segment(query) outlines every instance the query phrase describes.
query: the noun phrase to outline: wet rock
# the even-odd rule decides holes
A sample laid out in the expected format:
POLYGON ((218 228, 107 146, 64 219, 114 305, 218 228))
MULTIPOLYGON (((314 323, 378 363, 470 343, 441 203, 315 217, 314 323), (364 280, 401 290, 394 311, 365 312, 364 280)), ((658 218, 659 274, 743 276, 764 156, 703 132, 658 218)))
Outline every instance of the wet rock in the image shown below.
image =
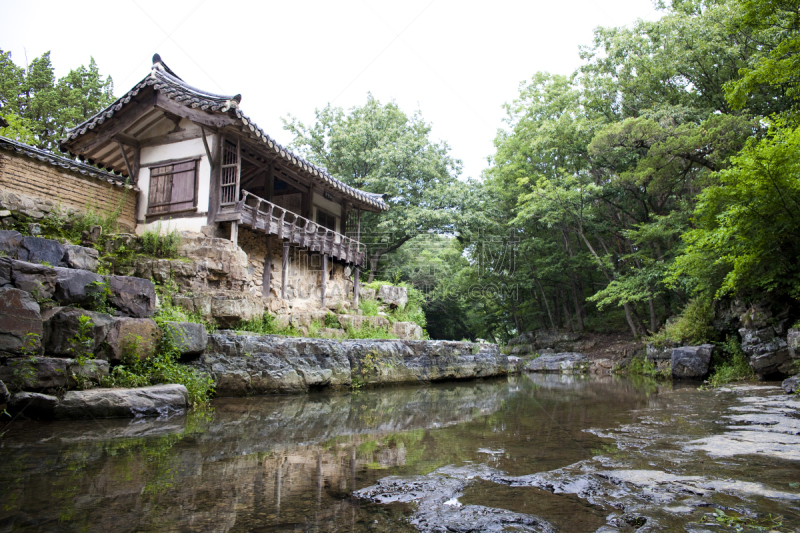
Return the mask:
POLYGON ((8 389, 3 381, 0 381, 0 405, 5 404, 7 403, 10 397, 10 393, 9 393, 8 389))
POLYGON ((794 328, 788 330, 787 335, 787 343, 791 356, 796 359, 800 359, 800 329, 792 329, 794 328))
POLYGON ((75 245, 66 245, 65 248, 64 262, 71 268, 96 272, 98 265, 99 257, 99 253, 96 249, 75 245))
POLYGON ((672 374, 674 378, 681 379, 702 379, 708 375, 710 360, 716 346, 709 344, 698 346, 687 346, 676 348, 672 350, 671 360, 672 374))
POLYGON ((391 331, 393 335, 401 339, 420 340, 422 337, 422 328, 418 325, 412 322, 394 322, 391 331))
POLYGON ((159 329, 155 321, 149 318, 116 317, 112 319, 112 323, 106 336, 102 351, 103 356, 114 362, 125 362, 127 358, 137 358, 141 360, 148 359, 154 355, 158 339, 159 329))
POLYGON ((99 353, 98 349, 106 339, 114 320, 110 315, 74 308, 65 307, 56 309, 49 313, 44 321, 43 334, 43 342, 46 354, 69 356, 73 354, 75 349, 73 340, 78 333, 80 317, 85 316, 91 320, 92 325, 90 330, 91 344, 90 348, 92 353, 99 353))
POLYGON ((12 284, 16 287, 29 293, 35 298, 39 300, 51 298, 54 294, 57 280, 57 275, 55 269, 50 267, 39 264, 16 260, 11 261, 11 272, 12 284))
POLYGON ((594 341, 582 340, 580 333, 543 330, 527 332, 511 340, 508 345, 513 355, 524 357, 533 355, 563 353, 568 352, 581 352, 591 350, 596 344, 594 341))
POLYGON ((11 258, 15 258, 23 238, 22 234, 14 230, 0 230, 0 252, 5 256, 11 258))
POLYGON ((577 373, 585 373, 589 371, 591 364, 588 358, 584 354, 567 352, 550 355, 543 355, 528 362, 524 369, 530 372, 577 373))
POLYGON ((65 305, 73 304, 84 305, 93 303, 97 297, 101 297, 104 290, 104 278, 101 276, 87 270, 78 270, 70 268, 55 268, 56 274, 56 286, 53 298, 60 304, 65 305))
POLYGON ((615 362, 611 359, 605 359, 597 359, 591 361, 591 366, 589 370, 590 374, 599 374, 597 375, 612 374, 614 367, 615 362))
POLYGON ((165 333, 171 336, 173 343, 182 355, 197 355, 203 353, 208 343, 208 336, 205 327, 201 324, 185 322, 168 322, 165 329, 165 333))
POLYGON ((666 346, 662 347, 651 344, 647 344, 646 347, 645 355, 647 359, 654 362, 667 361, 671 361, 672 350, 676 347, 670 344, 666 346))
POLYGON ((407 289, 405 287, 401 287, 388 285, 382 285, 377 294, 377 299, 381 300, 384 304, 388 305, 392 308, 404 308, 408 301, 407 289))
POLYGON ((796 394, 800 389, 800 376, 796 375, 787 379, 782 382, 782 387, 786 394, 796 394))
POLYGON ((33 392, 20 392, 12 395, 8 403, 7 409, 12 416, 23 415, 26 417, 34 419, 48 419, 52 418, 55 407, 59 401, 57 397, 33 392))
POLYGON ((64 257, 65 253, 65 249, 63 245, 56 241, 39 237, 23 237, 17 253, 17 259, 32 263, 46 264, 52 266, 58 266, 64 257))
POLYGON ((541 518, 531 515, 478 505, 463 505, 458 500, 463 494, 464 489, 477 478, 490 479, 496 474, 485 467, 467 467, 461 468, 443 467, 425 476, 401 477, 392 476, 381 479, 377 484, 354 492, 356 498, 384 504, 399 502, 417 504, 417 508, 410 522, 418 530, 424 532, 492 532, 515 531, 548 533, 555 532, 553 526, 541 518))
POLYGON ((54 409, 54 416, 58 419, 130 418, 148 416, 160 416, 185 411, 188 406, 188 390, 182 385, 170 384, 131 389, 94 389, 83 391, 71 391, 66 393, 63 398, 54 409))
POLYGON ((25 350, 38 353, 41 347, 41 339, 43 332, 43 324, 38 303, 27 292, 11 287, 0 287, 0 345, 0 353, 7 353, 18 354, 25 350))
POLYGON ((151 281, 139 278, 126 276, 109 276, 108 281, 111 292, 110 302, 124 316, 128 316, 136 318, 146 318, 151 316, 155 313, 156 298, 154 285, 151 281))

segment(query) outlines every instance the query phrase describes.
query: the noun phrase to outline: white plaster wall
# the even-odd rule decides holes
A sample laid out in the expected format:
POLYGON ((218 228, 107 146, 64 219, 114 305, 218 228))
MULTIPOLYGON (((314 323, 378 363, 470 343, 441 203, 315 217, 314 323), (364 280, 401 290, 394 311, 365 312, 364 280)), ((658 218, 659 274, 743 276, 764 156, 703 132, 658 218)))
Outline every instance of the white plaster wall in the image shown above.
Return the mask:
MULTIPOLYGON (((142 148, 140 158, 140 170, 137 178, 140 189, 137 213, 137 221, 143 221, 146 216, 149 191, 150 169, 146 166, 162 161, 187 158, 199 157, 198 182, 198 198, 197 213, 207 213, 209 208, 211 167, 206 154, 202 139, 198 138, 179 142, 142 148)), ((177 218, 169 221, 169 226, 180 231, 198 231, 207 224, 207 217, 193 217, 191 218, 177 218)), ((154 228, 157 222, 147 223, 138 222, 136 230, 137 234, 142 234, 145 230, 154 228)), ((218 135, 208 135, 209 148, 213 154, 217 143, 218 135)), ((167 225, 167 221, 162 221, 162 229, 167 225)), ((180 126, 189 129, 183 121, 180 126)))
POLYGON ((325 211, 336 216, 336 231, 341 233, 341 204, 328 200, 318 193, 314 193, 312 200, 312 220, 316 221, 317 210, 315 206, 320 206, 325 211))

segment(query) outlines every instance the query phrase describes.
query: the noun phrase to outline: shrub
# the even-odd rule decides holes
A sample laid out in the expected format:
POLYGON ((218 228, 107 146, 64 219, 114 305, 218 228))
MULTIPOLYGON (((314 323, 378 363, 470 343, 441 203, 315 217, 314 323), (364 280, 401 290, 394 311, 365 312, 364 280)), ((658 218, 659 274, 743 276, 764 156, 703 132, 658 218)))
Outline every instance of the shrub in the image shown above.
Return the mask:
POLYGON ((709 386, 714 387, 718 387, 731 382, 753 379, 755 375, 744 353, 738 340, 735 336, 728 336, 725 342, 721 344, 715 352, 711 362, 711 370, 708 382, 709 386))
POLYGON ((377 300, 359 300, 359 308, 364 316, 378 316, 378 310, 379 308, 377 300))
POLYGON ((160 220, 156 225, 154 229, 145 231, 141 236, 142 248, 144 253, 157 257, 168 258, 176 257, 181 240, 180 234, 176 229, 162 234, 162 228, 160 220))
POLYGON ((368 324, 364 324, 360 327, 356 328, 350 327, 346 329, 346 339, 394 339, 398 338, 390 332, 388 327, 373 326, 368 324))
POLYGON ((700 296, 693 299, 688 304, 676 318, 668 320, 664 327, 657 333, 647 338, 646 341, 656 346, 663 347, 670 341, 680 344, 698 345, 714 340, 715 332, 712 323, 714 316, 713 304, 710 298, 700 296))
POLYGON ((656 378, 670 378, 670 370, 659 370, 653 362, 643 357, 639 356, 632 359, 627 368, 627 372, 632 375, 638 375, 656 378))
POLYGON ((339 320, 336 314, 328 312, 324 318, 324 323, 325 327, 330 328, 339 328, 340 324, 339 325, 339 320))

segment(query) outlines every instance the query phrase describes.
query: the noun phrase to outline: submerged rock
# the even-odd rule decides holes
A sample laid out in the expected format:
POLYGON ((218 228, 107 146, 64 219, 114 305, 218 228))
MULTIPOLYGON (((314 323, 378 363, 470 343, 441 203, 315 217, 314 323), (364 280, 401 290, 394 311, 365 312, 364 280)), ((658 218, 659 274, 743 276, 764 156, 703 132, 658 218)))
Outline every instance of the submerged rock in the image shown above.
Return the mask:
POLYGON ((531 372, 564 373, 587 373, 592 365, 587 356, 581 353, 568 352, 549 355, 543 355, 530 361, 524 368, 531 372))
POLYGON ((417 508, 410 522, 418 530, 424 532, 494 532, 513 531, 547 533, 553 533, 557 531, 547 521, 532 515, 478 505, 463 505, 458 501, 467 485, 479 478, 490 480, 499 474, 495 471, 484 466, 458 468, 444 467, 424 476, 402 477, 389 477, 381 479, 377 484, 354 492, 355 497, 383 504, 399 502, 416 504, 417 508))
POLYGON ((8 411, 12 416, 23 415, 26 417, 36 419, 48 419, 52 418, 54 409, 58 402, 58 398, 54 396, 32 392, 21 392, 12 394, 8 402, 8 411))
POLYGON ((131 389, 93 389, 82 391, 71 391, 66 393, 63 398, 54 409, 54 416, 58 419, 126 418, 145 416, 161 416, 184 411, 188 405, 188 391, 184 385, 170 384, 131 389))
POLYGON ((702 379, 708 375, 710 362, 715 346, 710 344, 706 344, 699 346, 686 346, 672 349, 671 360, 672 372, 673 378, 682 379, 702 379))

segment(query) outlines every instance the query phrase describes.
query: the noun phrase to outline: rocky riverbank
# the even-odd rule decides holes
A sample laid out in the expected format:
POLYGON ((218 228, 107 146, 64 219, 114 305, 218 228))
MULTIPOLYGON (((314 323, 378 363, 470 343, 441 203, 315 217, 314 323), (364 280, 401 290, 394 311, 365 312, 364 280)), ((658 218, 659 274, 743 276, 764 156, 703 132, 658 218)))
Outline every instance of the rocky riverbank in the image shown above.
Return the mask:
POLYGON ((495 377, 509 374, 509 359, 493 344, 445 341, 379 340, 335 340, 287 337, 274 335, 255 336, 226 331, 210 335, 205 353, 193 364, 213 377, 218 396, 241 396, 265 394, 306 392, 325 388, 338 389, 405 383, 415 383, 495 377))

